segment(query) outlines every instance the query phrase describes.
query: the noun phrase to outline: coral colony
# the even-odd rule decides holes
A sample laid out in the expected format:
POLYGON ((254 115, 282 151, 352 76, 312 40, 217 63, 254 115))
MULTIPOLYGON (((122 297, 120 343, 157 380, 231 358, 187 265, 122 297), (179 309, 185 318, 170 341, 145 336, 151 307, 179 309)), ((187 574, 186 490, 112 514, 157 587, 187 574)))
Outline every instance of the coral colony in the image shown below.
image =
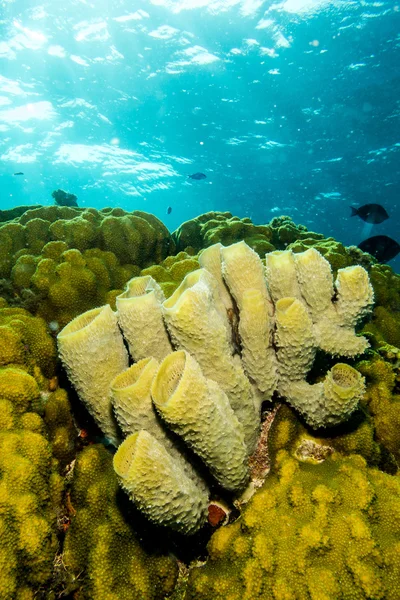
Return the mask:
POLYGON ((354 327, 372 308, 373 293, 367 272, 360 265, 339 270, 335 283, 336 299, 330 265, 314 248, 295 255, 290 250, 266 254, 266 270, 258 255, 243 241, 230 246, 212 245, 200 255, 201 268, 187 275, 175 292, 166 301, 158 284, 149 276, 135 278, 128 283, 126 291, 117 298, 117 313, 113 312, 109 305, 86 312, 69 323, 58 335, 59 352, 70 379, 99 426, 114 445, 119 445, 117 421, 125 437, 114 457, 114 467, 122 486, 141 510, 157 524, 168 525, 183 533, 194 533, 206 520, 209 497, 206 487, 178 449, 173 446, 166 433, 170 429, 202 460, 220 486, 231 492, 241 492, 249 481, 248 457, 255 451, 259 434, 261 403, 277 394, 300 412, 313 428, 336 425, 350 418, 365 390, 364 378, 352 366, 336 363, 320 383, 310 384, 305 380, 319 347, 333 355, 350 357, 362 353, 369 345, 366 339, 355 334, 354 327), (241 355, 234 349, 232 326, 237 326, 241 355), (135 363, 128 370, 128 357, 122 333, 135 363), (237 308, 236 321, 228 316, 234 314, 234 301, 237 308))
POLYGON ((183 224, 173 234, 153 215, 116 209, 97 210, 65 206, 26 206, 0 211, 0 596, 6 600, 69 597, 79 600, 336 600, 340 598, 396 600, 400 597, 399 531, 400 515, 400 396, 398 392, 400 353, 400 276, 368 254, 280 217, 263 226, 227 213, 207 213, 183 224), (65 377, 64 367, 79 397, 79 401, 65 377))

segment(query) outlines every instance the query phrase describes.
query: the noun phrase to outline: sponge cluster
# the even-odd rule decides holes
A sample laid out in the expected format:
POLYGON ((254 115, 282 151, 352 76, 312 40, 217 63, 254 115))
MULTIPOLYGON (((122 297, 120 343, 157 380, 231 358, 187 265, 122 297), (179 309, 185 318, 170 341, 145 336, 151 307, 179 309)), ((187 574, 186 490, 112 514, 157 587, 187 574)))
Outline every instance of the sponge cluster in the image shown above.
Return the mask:
POLYGON ((187 459, 187 452, 195 453, 214 483, 235 494, 241 493, 249 480, 248 460, 258 444, 261 402, 280 396, 301 413, 308 424, 315 428, 335 425, 347 419, 364 393, 364 378, 348 364, 336 363, 322 381, 312 385, 306 380, 317 350, 348 357, 363 353, 368 346, 367 340, 355 334, 355 325, 370 311, 374 295, 366 272, 360 265, 340 270, 334 284, 330 264, 314 248, 296 255, 289 251, 268 253, 265 266, 257 254, 244 241, 227 247, 217 244, 206 249, 199 257, 200 268, 188 274, 167 301, 160 287, 150 275, 135 278, 128 283, 125 292, 116 298, 117 314, 107 305, 87 312, 70 322, 58 335, 59 352, 69 376, 79 395, 105 434, 118 449, 114 458, 114 467, 122 486, 140 509, 154 522, 170 526, 183 533, 194 533, 206 520, 209 493, 204 478, 194 464, 187 459), (127 348, 134 363, 130 368, 127 348))

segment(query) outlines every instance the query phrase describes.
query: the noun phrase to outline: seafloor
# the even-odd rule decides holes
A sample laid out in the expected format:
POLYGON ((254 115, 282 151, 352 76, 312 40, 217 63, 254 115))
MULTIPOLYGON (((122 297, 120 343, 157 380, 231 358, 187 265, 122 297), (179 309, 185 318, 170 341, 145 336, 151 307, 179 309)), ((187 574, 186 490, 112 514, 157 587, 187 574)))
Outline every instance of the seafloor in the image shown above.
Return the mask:
MULTIPOLYGON (((283 215, 262 226, 226 213, 207 213, 183 224, 172 235, 155 216, 138 211, 27 206, 0 212, 0 600, 19 600, 69 598, 77 600, 153 600, 167 598, 193 600, 400 600, 400 370, 400 276, 368 254, 306 229, 283 215), (366 387, 357 409, 344 424, 314 430, 280 396, 263 405, 261 439, 251 467, 257 490, 246 503, 214 486, 208 522, 192 537, 149 523, 120 488, 113 467, 113 451, 72 388, 57 355, 56 337, 60 330, 81 313, 109 303, 114 310, 116 299, 132 276, 151 275, 169 298, 189 272, 199 269, 198 252, 219 242, 225 246, 244 240, 262 259, 273 250, 292 250, 295 254, 314 247, 329 261, 335 278, 339 269, 361 264, 367 271, 374 291, 374 309, 359 323, 357 331, 368 339, 370 348, 361 355, 344 360, 365 377, 366 387)), ((337 360, 319 350, 307 382, 318 382, 337 360)))

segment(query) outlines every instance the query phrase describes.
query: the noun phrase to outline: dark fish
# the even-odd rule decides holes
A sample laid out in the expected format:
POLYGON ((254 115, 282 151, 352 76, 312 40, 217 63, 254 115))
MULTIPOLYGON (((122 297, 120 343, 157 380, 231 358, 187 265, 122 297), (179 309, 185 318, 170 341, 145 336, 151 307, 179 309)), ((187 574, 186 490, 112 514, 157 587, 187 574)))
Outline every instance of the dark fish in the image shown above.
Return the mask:
POLYGON ((367 204, 357 208, 350 206, 352 212, 351 217, 355 216, 359 216, 363 220, 368 223, 379 224, 389 218, 389 216, 384 207, 379 204, 367 204))
POLYGON ((196 180, 201 180, 206 178, 206 175, 203 173, 198 172, 188 176, 190 178, 196 180))
POLYGON ((14 176, 22 176, 25 174, 22 172, 18 172, 14 173, 14 176))
POLYGON ((367 252, 376 258, 380 262, 386 263, 397 256, 400 251, 400 245, 393 239, 385 235, 377 235, 369 238, 361 242, 358 246, 362 251, 367 252))
POLYGON ((167 209, 167 211, 166 211, 168 215, 172 212, 172 208, 170 205, 167 209))

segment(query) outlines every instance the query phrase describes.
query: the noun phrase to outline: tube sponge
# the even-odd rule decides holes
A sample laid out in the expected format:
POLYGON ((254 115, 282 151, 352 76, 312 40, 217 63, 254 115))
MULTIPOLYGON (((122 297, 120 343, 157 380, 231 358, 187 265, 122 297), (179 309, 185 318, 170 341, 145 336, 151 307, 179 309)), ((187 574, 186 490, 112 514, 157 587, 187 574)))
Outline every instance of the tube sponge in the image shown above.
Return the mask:
POLYGON ((160 286, 151 276, 134 277, 127 283, 126 290, 116 298, 116 304, 119 324, 128 343, 130 354, 135 361, 152 356, 158 360, 162 360, 168 353, 173 350, 162 318, 161 305, 165 298, 160 286))
POLYGON ((109 389, 111 381, 120 373, 128 367, 128 355, 117 322, 116 316, 108 304, 104 306, 88 311, 77 317, 61 330, 57 337, 59 353, 70 380, 74 386, 80 398, 103 432, 114 445, 118 444, 117 424, 113 414, 109 389))
POLYGON ((275 353, 272 347, 273 311, 273 305, 268 291, 264 274, 264 267, 258 255, 244 241, 230 246, 221 248, 223 276, 235 300, 239 310, 239 322, 238 329, 242 347, 242 359, 245 370, 249 376, 264 395, 265 399, 270 399, 275 389, 277 380, 277 366, 275 353))
POLYGON ((160 433, 164 431, 159 422, 152 404, 150 392, 151 383, 157 370, 159 365, 158 361, 151 357, 149 357, 134 364, 126 370, 116 376, 110 384, 111 396, 111 400, 116 418, 123 433, 126 436, 144 429, 159 439, 160 433))
POLYGON ((127 437, 119 447, 113 459, 114 468, 120 483, 131 499, 146 516, 157 525, 168 526, 181 533, 190 534, 195 533, 204 523, 207 517, 208 501, 207 495, 194 484, 161 444, 148 432, 142 430, 127 437))
POLYGON ((374 300, 374 295, 372 286, 369 280, 367 271, 362 267, 357 265, 338 270, 335 286, 337 291, 338 297, 335 307, 338 319, 342 326, 354 328, 358 321, 364 317, 371 310, 374 300))
POLYGON ((314 322, 316 321, 317 317, 330 307, 334 293, 331 267, 328 261, 313 247, 303 252, 294 255, 298 283, 299 283, 302 296, 307 304, 314 322))
MULTIPOLYGON (((204 375, 218 383, 227 395, 232 408, 244 429, 246 443, 251 453, 257 441, 260 422, 259 409, 255 403, 255 394, 249 381, 245 375, 239 355, 233 355, 232 333, 228 320, 214 302, 215 293, 207 283, 207 278, 201 269, 186 276, 182 283, 172 296, 163 303, 163 314, 174 345, 189 352, 199 364, 204 375)), ((213 276, 208 273, 208 279, 213 276)))
POLYGON ((199 262, 200 266, 212 274, 218 283, 219 293, 227 311, 234 313, 234 306, 232 297, 224 281, 222 273, 222 261, 221 250, 223 247, 221 243, 217 243, 207 248, 200 253, 199 258, 199 262))
POLYGON ((292 297, 279 299, 276 305, 276 327, 275 342, 277 349, 277 355, 279 375, 279 382, 278 387, 282 385, 282 380, 296 380, 305 378, 314 360, 316 348, 315 339, 313 333, 313 325, 308 312, 304 304, 297 299, 292 297))
POLYGON ((247 483, 248 477, 247 450, 244 440, 243 430, 230 405, 227 396, 215 382, 204 377, 198 364, 192 356, 182 350, 169 354, 162 363, 152 385, 151 392, 154 403, 161 416, 172 430, 181 437, 204 462, 221 486, 231 491, 240 490, 247 483))
POLYGON ((266 254, 265 258, 266 264, 266 277, 270 293, 272 298, 275 303, 280 299, 286 297, 294 297, 300 299, 302 298, 297 278, 295 258, 293 252, 289 251, 274 251, 266 254))
POLYGON ((111 399, 115 415, 123 433, 126 436, 144 429, 163 445, 175 461, 181 465, 187 476, 206 491, 207 487, 204 481, 199 475, 195 469, 185 458, 177 444, 172 440, 171 435, 163 426, 153 404, 150 391, 153 379, 158 370, 159 362, 151 357, 134 364, 115 378, 111 383, 111 399))
POLYGON ((346 420, 355 409, 365 390, 364 379, 357 370, 344 363, 336 363, 327 374, 323 382, 312 385, 303 380, 295 381, 287 381, 282 384, 282 390, 288 402, 302 414, 308 424, 315 428, 334 426, 346 420))

